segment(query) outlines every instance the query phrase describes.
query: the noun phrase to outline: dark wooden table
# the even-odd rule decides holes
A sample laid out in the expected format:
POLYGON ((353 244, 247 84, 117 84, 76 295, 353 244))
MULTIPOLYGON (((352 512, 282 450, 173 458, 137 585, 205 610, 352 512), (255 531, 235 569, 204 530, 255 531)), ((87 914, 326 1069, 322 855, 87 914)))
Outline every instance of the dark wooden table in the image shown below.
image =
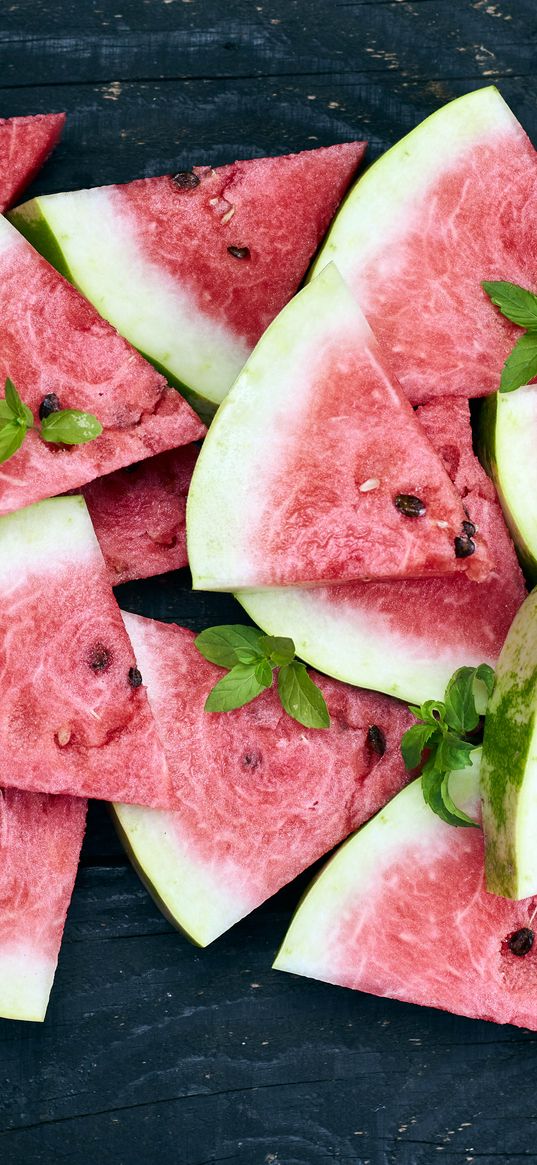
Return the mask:
MULTIPOLYGON (((44 1026, 0 1022, 0 1160, 3 1165, 200 1165, 419 1165, 537 1161, 537 1035, 342 991, 271 971, 271 962, 301 888, 296 883, 204 952, 194 948, 165 922, 128 866, 103 808, 94 805, 48 1017, 44 1026)), ((529 0, 231 0, 5 0, 0 9, 0 115, 66 109, 70 115, 63 143, 35 187, 43 192, 147 176, 202 163, 287 151, 365 136, 375 156, 446 100, 494 81, 537 142, 536 2, 529 0)), ((130 609, 200 628, 233 614, 234 600, 189 594, 187 573, 121 589, 121 602, 130 609)))

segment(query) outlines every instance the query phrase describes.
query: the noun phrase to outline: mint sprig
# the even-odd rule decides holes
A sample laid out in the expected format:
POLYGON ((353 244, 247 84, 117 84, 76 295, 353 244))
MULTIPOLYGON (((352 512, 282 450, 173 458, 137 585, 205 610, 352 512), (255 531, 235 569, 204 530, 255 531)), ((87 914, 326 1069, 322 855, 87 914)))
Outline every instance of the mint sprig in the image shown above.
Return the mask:
POLYGON ((533 380, 537 375, 537 295, 521 286, 504 281, 483 281, 482 285, 483 289, 503 316, 520 327, 525 328, 526 332, 519 338, 504 364, 500 381, 500 392, 511 392, 533 380))
POLYGON ((420 767, 424 752, 428 754, 421 773, 422 789, 425 801, 436 814, 449 824, 470 827, 478 824, 454 804, 449 791, 449 780, 451 772, 472 766, 471 754, 477 745, 476 732, 494 686, 494 671, 488 664, 482 664, 477 667, 463 667, 457 670, 448 682, 443 701, 428 700, 419 706, 410 706, 410 710, 419 722, 406 731, 401 742, 401 750, 406 768, 410 770, 420 767))
POLYGON ((48 443, 78 445, 92 441, 102 433, 103 427, 99 420, 92 414, 73 409, 55 410, 43 419, 39 425, 35 423, 33 415, 29 407, 22 401, 12 380, 8 377, 5 382, 4 398, 0 400, 0 463, 6 462, 20 449, 29 430, 35 430, 42 439, 48 443))
POLYGON ((330 718, 323 694, 311 678, 304 664, 295 658, 295 644, 291 638, 266 635, 258 628, 239 625, 224 625, 205 630, 196 637, 195 644, 200 653, 210 662, 227 669, 227 674, 216 683, 206 700, 205 710, 209 712, 226 712, 244 706, 272 686, 274 673, 277 670, 277 690, 283 708, 293 718, 307 728, 329 728, 330 718))

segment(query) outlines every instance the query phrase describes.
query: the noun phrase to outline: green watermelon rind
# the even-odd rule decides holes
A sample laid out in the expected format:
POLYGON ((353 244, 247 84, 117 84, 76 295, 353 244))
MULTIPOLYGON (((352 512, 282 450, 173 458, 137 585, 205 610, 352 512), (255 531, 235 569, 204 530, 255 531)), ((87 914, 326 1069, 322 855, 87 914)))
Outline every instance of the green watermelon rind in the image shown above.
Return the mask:
POLYGON ((537 431, 537 386, 528 386, 511 393, 495 393, 486 398, 480 406, 478 438, 479 456, 496 488, 505 519, 513 539, 521 565, 531 585, 537 584, 537 524, 534 500, 537 489, 536 456, 528 457, 529 450, 520 447, 520 438, 528 435, 527 416, 518 418, 517 413, 522 411, 528 399, 534 398, 535 423, 532 432, 537 431))

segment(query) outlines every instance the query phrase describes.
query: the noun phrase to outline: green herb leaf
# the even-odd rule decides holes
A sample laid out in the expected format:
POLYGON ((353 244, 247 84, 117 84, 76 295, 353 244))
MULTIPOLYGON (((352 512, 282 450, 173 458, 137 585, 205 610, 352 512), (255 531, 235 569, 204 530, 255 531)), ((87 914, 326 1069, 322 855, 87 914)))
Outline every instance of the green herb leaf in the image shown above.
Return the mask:
POLYGON ((195 645, 202 655, 210 662, 229 669, 234 667, 238 662, 249 663, 255 660, 264 658, 264 654, 260 644, 263 634, 258 628, 240 625, 223 625, 206 629, 195 638, 195 645))
POLYGON ((441 739, 441 734, 438 728, 430 724, 416 724, 406 731, 403 736, 401 742, 401 750, 406 768, 409 770, 416 768, 420 763, 423 751, 431 743, 433 743, 433 738, 441 739))
POLYGON ((264 652, 267 659, 275 666, 281 666, 291 662, 295 656, 295 645, 292 639, 285 637, 278 637, 265 635, 261 639, 260 644, 264 652))
POLYGON ((419 718, 426 723, 435 725, 442 724, 445 718, 445 704, 441 701, 430 700, 424 702, 419 709, 419 718))
POLYGON ((494 305, 498 307, 503 316, 521 327, 529 329, 537 329, 537 295, 518 285, 502 281, 484 281, 481 285, 494 305))
POLYGON ((495 676, 494 671, 488 664, 481 664, 475 669, 474 682, 474 698, 477 712, 479 716, 485 715, 488 701, 494 690, 495 676))
POLYGON ((445 718, 447 723, 456 733, 463 734, 473 731, 479 723, 479 716, 476 710, 474 695, 474 685, 476 669, 471 667, 462 667, 455 672, 448 683, 445 694, 445 718))
POLYGON ((23 443, 27 432, 27 428, 14 418, 13 420, 2 425, 0 429, 0 463, 7 461, 16 453, 23 443))
POLYGON ((306 727, 315 728, 328 728, 330 724, 330 716, 322 693, 309 676, 304 664, 296 660, 281 667, 278 674, 278 690, 283 708, 291 716, 306 727))
POLYGON ((264 658, 255 664, 255 676, 258 682, 265 688, 269 687, 272 683, 272 674, 273 670, 269 661, 264 658))
POLYGON ((103 427, 99 420, 92 414, 73 409, 55 411, 43 419, 40 431, 41 438, 50 443, 77 445, 88 443, 101 435, 103 427))
POLYGON ((426 803, 436 815, 451 826, 460 826, 467 823, 461 820, 461 811, 457 810, 453 813, 444 799, 443 785, 446 775, 434 768, 427 765, 423 770, 421 782, 424 799, 426 803))
POLYGON ((5 405, 12 417, 27 428, 33 426, 34 420, 31 410, 22 401, 11 379, 8 377, 5 382, 5 405))
MULTIPOLYGON (((480 828, 479 823, 475 821, 454 803, 449 792, 449 787, 450 773, 447 773, 443 776, 440 788, 440 795, 444 809, 455 821, 458 826, 480 828)), ((449 824, 453 824, 452 820, 449 824)))
MULTIPOLYGON (((260 682, 256 674, 257 665, 239 663, 234 666, 214 687, 207 698, 204 709, 209 712, 225 712, 241 707, 250 702, 269 686, 269 683, 260 682)), ((272 679, 272 671, 269 667, 270 673, 270 682, 272 679)))
POLYGON ((500 383, 500 392, 511 392, 529 383, 537 374, 537 334, 527 333, 520 337, 504 364, 502 371, 500 383))
POLYGON ((475 744, 466 741, 448 732, 443 738, 439 744, 435 754, 435 767, 442 772, 448 772, 466 768, 472 764, 469 759, 471 752, 475 749, 475 744))

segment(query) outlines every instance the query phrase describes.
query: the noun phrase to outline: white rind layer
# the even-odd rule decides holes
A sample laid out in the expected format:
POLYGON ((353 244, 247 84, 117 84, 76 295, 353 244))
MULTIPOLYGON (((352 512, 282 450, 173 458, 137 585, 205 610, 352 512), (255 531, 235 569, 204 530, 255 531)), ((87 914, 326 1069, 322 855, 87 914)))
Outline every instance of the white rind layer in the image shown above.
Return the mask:
POLYGON ((535 437, 537 429, 537 385, 529 385, 511 393, 497 393, 494 439, 495 480, 506 519, 521 550, 537 562, 537 507, 534 502, 537 497, 537 461, 535 445, 535 437))
POLYGON ((180 827, 180 810, 173 814, 163 811, 116 804, 114 810, 142 879, 177 925, 182 929, 200 946, 205 947, 250 912, 256 904, 248 893, 248 887, 241 893, 237 886, 237 871, 231 871, 228 879, 220 861, 212 869, 209 863, 196 859, 181 838, 180 827))
POLYGON ((205 312, 189 288, 183 290, 174 278, 146 256, 131 234, 129 212, 122 212, 121 193, 114 197, 114 187, 103 187, 36 198, 35 203, 54 235, 77 287, 120 334, 179 381, 215 404, 221 401, 247 359, 249 349, 245 341, 205 312))
MULTIPOLYGON (((342 914, 350 896, 357 901, 361 895, 366 902, 370 893, 375 893, 384 870, 397 863, 398 854, 430 850, 432 861, 443 852, 450 852, 450 831, 454 828, 442 822, 425 803, 419 778, 406 787, 378 814, 342 846, 317 877, 300 904, 274 963, 273 968, 331 982, 332 974, 330 935, 342 914)), ((473 768, 451 774, 450 791, 455 803, 471 809, 477 801, 479 785, 479 754, 475 751, 473 768)))
POLYGON ((286 636, 293 639, 299 657, 318 670, 345 682, 381 692, 409 702, 420 703, 427 699, 443 699, 446 686, 456 668, 466 665, 476 666, 483 661, 494 665, 495 660, 484 659, 482 650, 476 653, 457 642, 452 651, 432 652, 430 641, 397 633, 392 624, 377 610, 371 611, 365 599, 363 608, 351 601, 347 604, 327 601, 326 589, 279 588, 263 590, 238 592, 236 596, 252 619, 268 634, 286 636))
POLYGON ((363 337, 365 343, 376 344, 370 328, 334 266, 330 266, 317 280, 298 294, 267 329, 219 410, 207 436, 194 471, 187 502, 187 544, 194 589, 235 590, 256 586, 260 562, 252 545, 252 532, 258 532, 260 516, 266 511, 271 478, 278 469, 273 454, 284 456, 286 439, 292 448, 317 386, 315 371, 315 352, 323 350, 323 337, 335 343, 337 335, 363 337))
POLYGON ((100 552, 84 498, 77 495, 45 500, 0 518, 0 586, 4 588, 18 583, 30 574, 59 573, 63 563, 70 568, 76 563, 92 561, 100 552))
POLYGON ((44 958, 40 951, 29 945, 17 943, 0 948, 0 1016, 5 1019, 42 1022, 45 1017, 56 968, 56 960, 44 958))
POLYGON ((473 92, 451 102, 430 116, 373 164, 358 181, 335 218, 308 278, 313 278, 331 261, 335 261, 343 276, 349 279, 353 290, 367 313, 368 287, 360 283, 360 270, 378 259, 377 275, 380 282, 391 277, 390 246, 400 237, 408 233, 410 223, 414 222, 428 191, 447 167, 452 167, 479 144, 496 139, 503 132, 523 132, 516 119, 496 88, 491 86, 473 92))

